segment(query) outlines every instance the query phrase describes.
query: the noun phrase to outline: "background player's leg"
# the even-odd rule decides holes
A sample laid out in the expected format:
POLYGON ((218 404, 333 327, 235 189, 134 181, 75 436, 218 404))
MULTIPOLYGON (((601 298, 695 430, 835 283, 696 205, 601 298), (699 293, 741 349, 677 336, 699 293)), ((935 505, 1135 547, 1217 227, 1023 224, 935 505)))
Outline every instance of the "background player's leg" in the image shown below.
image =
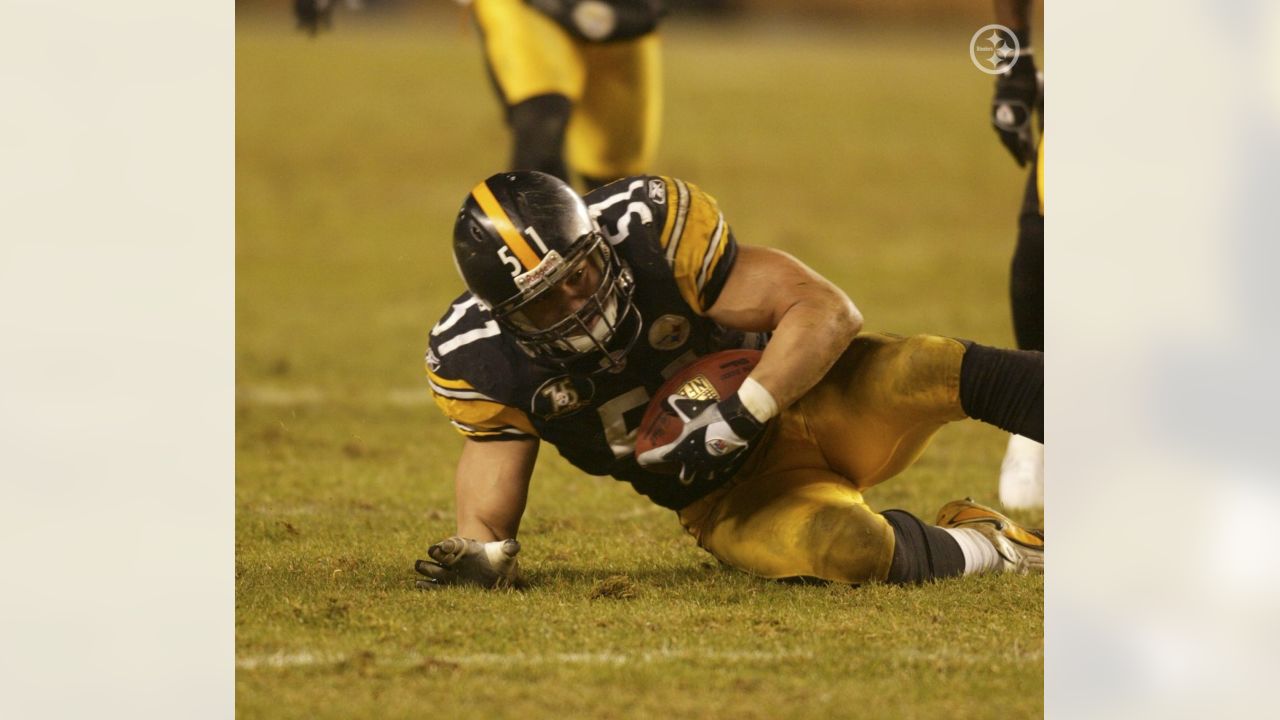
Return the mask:
POLYGON ((658 143, 662 105, 660 40, 655 32, 631 41, 582 46, 588 69, 585 89, 568 128, 567 151, 570 169, 581 175, 587 187, 595 187, 625 176, 643 173, 649 169, 658 143))
MULTIPOLYGON (((1033 163, 1029 174, 1020 215, 1018 240, 1011 268, 1010 293, 1015 334, 1019 349, 1043 351, 1043 219, 1041 199, 1038 191, 1039 163, 1038 157, 1033 163)), ((1043 444, 1013 433, 1010 438, 1001 467, 999 483, 999 496, 1002 504, 1010 508, 1043 507, 1043 444)))
POLYGON ((514 170, 536 170, 553 175, 567 182, 569 178, 563 151, 566 131, 572 110, 570 99, 562 95, 550 94, 531 98, 511 107, 509 111, 509 121, 513 136, 513 148, 510 168, 514 170))
POLYGON ((496 91, 504 105, 513 140, 510 168, 540 170, 568 180, 564 157, 567 129, 574 104, 583 96, 586 74, 579 44, 554 22, 520 0, 474 0, 475 18, 483 39, 487 67, 496 91))
POLYGON ((1044 282, 1043 253, 1043 235, 1044 219, 1041 213, 1036 181, 1038 163, 1034 160, 1026 184, 1023 204, 1020 212, 1018 238, 1011 266, 1010 295, 1015 335, 1018 349, 1044 351, 1043 329, 1043 286, 1044 282))

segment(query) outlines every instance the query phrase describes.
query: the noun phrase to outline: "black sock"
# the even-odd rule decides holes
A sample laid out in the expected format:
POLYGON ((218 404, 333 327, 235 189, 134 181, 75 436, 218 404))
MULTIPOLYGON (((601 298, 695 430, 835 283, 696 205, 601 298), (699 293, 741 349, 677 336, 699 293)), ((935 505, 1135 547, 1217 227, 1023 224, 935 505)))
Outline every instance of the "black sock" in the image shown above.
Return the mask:
POLYGON ((968 416, 1040 442, 1044 442, 1043 423, 1043 353, 1039 352, 994 348, 962 340, 967 348, 962 360, 959 392, 962 408, 968 416))
POLYGON ((572 105, 568 98, 561 95, 548 94, 533 97, 510 108, 508 117, 513 136, 513 154, 511 164, 512 170, 536 170, 550 174, 568 182, 570 177, 563 157, 564 138, 572 109, 572 105))
POLYGON ((892 563, 886 581, 890 583, 915 583, 963 574, 965 565, 964 556, 958 542, 944 529, 926 524, 904 510, 889 510, 882 514, 892 527, 895 535, 895 545, 892 563))

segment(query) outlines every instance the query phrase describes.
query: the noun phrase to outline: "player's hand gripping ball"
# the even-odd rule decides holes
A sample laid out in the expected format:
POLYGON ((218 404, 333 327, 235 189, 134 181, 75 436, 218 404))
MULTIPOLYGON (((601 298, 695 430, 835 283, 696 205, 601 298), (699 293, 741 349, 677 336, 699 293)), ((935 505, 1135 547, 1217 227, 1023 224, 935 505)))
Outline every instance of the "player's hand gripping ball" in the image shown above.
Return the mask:
POLYGON ((679 473, 683 482, 691 482, 696 477, 725 466, 757 437, 764 426, 743 407, 737 392, 763 354, 755 350, 732 350, 713 354, 700 359, 673 375, 657 392, 647 409, 637 433, 635 452, 639 464, 649 470, 665 473, 679 473))

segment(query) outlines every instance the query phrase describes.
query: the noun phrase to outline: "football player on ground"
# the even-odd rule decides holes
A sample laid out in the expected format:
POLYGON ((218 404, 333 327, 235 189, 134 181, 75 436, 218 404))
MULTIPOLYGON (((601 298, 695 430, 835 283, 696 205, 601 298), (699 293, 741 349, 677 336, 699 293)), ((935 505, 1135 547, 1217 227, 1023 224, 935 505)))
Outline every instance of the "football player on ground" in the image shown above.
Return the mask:
POLYGON ((911 465, 941 425, 969 417, 1042 441, 1043 354, 1001 349, 944 337, 859 334, 863 318, 845 293, 796 259, 780 251, 739 244, 713 198, 689 182, 658 176, 627 177, 580 197, 565 182, 538 172, 508 172, 491 177, 471 189, 454 226, 455 263, 468 287, 430 332, 426 369, 435 401, 465 439, 456 471, 457 535, 434 545, 416 565, 424 588, 461 583, 495 586, 518 582, 516 537, 539 447, 546 441, 583 472, 625 481, 652 501, 673 511, 702 548, 730 566, 767 578, 807 577, 852 584, 881 581, 905 584, 970 573, 1043 571, 1043 533, 1026 530, 999 513, 965 499, 947 504, 931 525, 903 510, 873 512, 861 494, 911 465), (637 423, 664 380, 699 357, 738 347, 764 349, 758 363, 735 395, 683 415, 679 438, 635 457, 637 423))
MULTIPOLYGON (((657 25, 665 10, 663 0, 458 0, 471 5, 482 39, 488 73, 502 106, 514 140, 510 168, 543 171, 568 181, 573 171, 587 188, 594 188, 621 177, 642 172, 650 163, 658 142, 661 113, 661 55, 657 25)), ((299 27, 313 34, 330 23, 332 0, 294 0, 299 27)))
MULTIPOLYGON (((1021 48, 1013 64, 997 77, 990 118, 1001 141, 1021 166, 1030 165, 1018 227, 1018 239, 1011 266, 1010 294, 1016 341, 1020 349, 1043 351, 1043 236, 1044 218, 1043 195, 1043 81, 1034 64, 1029 15, 1029 0, 995 0, 997 22, 1013 30, 1021 48), (1032 130, 1032 114, 1039 110, 1040 141, 1036 144, 1032 130)), ((1014 433, 1010 438, 1002 465, 999 486, 999 496, 1003 505, 1010 508, 1043 507, 1043 444, 1014 433)))

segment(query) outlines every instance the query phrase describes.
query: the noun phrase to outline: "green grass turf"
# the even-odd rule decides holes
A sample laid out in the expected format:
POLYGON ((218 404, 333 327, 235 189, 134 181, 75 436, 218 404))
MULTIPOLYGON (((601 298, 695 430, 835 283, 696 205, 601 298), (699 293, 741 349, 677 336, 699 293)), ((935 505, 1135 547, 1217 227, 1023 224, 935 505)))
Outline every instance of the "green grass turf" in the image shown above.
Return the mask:
MULTIPOLYGON (((506 162, 508 140, 481 64, 477 40, 449 14, 408 20, 398 29, 348 23, 315 42, 293 34, 284 13, 272 19, 242 17, 237 36, 237 396, 236 615, 237 709, 240 717, 981 717, 1026 718, 1042 714, 1043 584, 1041 578, 968 578, 918 588, 801 586, 766 582, 718 567, 684 535, 672 514, 649 504, 622 484, 578 474, 549 449, 542 453, 521 535, 531 591, 414 591, 412 561, 453 529, 451 472, 460 441, 429 400, 421 367, 428 329, 461 286, 447 251, 453 215, 468 187, 506 162)), ((718 197, 740 241, 786 248, 845 288, 865 313, 868 330, 947 333, 1006 346, 1012 342, 1005 287, 1023 178, 984 120, 990 80, 969 66, 964 30, 913 34, 734 24, 673 27, 666 35, 666 126, 656 171, 693 180, 718 197)), ((945 427, 920 463, 867 496, 875 508, 903 507, 927 518, 944 502, 967 494, 994 503, 1003 434, 973 422, 945 427)))

